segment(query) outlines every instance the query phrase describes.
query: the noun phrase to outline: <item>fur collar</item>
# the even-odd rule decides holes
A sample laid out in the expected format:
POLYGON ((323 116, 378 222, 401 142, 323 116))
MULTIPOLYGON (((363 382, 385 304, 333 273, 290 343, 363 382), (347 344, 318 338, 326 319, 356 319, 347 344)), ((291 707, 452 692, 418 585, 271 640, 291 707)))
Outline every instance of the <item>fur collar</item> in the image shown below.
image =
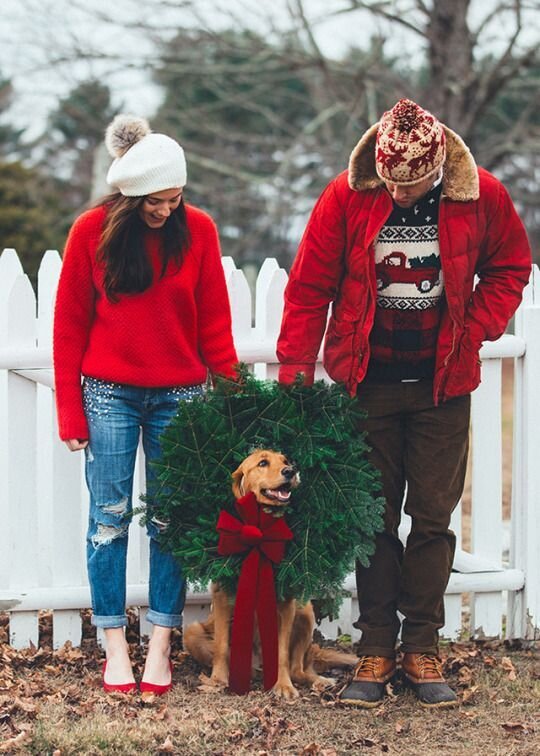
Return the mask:
MULTIPOLYGON (((479 183, 477 167, 471 152, 460 137, 448 127, 443 125, 446 136, 446 157, 443 168, 442 193, 450 199, 457 201, 470 201, 479 199, 479 183)), ((376 188, 384 184, 375 171, 375 146, 378 122, 367 130, 351 153, 348 169, 348 180, 350 188, 356 191, 361 191, 376 188)))

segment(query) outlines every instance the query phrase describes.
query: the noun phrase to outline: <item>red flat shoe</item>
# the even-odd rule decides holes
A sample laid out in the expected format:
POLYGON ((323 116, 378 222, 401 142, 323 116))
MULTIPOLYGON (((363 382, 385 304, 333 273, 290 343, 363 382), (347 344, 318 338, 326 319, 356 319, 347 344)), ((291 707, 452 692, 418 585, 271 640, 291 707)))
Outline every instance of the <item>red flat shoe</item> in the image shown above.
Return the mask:
POLYGON ((137 686, 135 682, 133 682, 122 684, 109 684, 105 682, 105 676, 107 664, 106 660, 103 665, 102 676, 102 682, 103 690, 108 693, 115 692, 128 693, 136 690, 137 686))
POLYGON ((163 695, 170 691, 173 684, 172 680, 173 666, 171 661, 169 659, 169 666, 171 674, 171 682, 164 685, 160 685, 147 682, 141 681, 139 688, 141 693, 147 692, 152 693, 157 696, 163 695))

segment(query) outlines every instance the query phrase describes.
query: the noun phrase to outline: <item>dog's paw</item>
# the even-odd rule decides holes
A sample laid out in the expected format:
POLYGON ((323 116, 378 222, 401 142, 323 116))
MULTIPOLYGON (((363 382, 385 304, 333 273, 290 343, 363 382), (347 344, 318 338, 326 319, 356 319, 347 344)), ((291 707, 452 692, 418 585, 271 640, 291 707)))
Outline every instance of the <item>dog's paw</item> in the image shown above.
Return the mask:
POLYGON ((289 682, 282 683, 278 681, 274 686, 271 691, 274 696, 287 700, 293 700, 299 697, 299 693, 297 689, 289 682))
POLYGON ((222 692, 226 688, 228 683, 221 680, 213 676, 209 677, 203 673, 199 674, 199 679, 201 683, 198 687, 198 691, 209 693, 217 693, 222 692))
POLYGON ((229 670, 228 665, 214 665, 211 672, 210 680, 214 682, 217 685, 227 687, 229 679, 229 670))

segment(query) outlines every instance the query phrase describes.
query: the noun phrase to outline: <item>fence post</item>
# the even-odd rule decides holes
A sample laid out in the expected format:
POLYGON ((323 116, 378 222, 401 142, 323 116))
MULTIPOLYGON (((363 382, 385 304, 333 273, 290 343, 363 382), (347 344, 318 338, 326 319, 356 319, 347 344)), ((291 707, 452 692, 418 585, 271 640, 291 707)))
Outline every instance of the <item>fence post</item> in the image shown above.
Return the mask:
POLYGON ((232 322, 232 327, 235 343, 243 342, 244 344, 250 339, 252 329, 251 324, 252 300, 250 288, 243 271, 236 268, 231 258, 224 257, 223 264, 231 308, 232 322))
MULTIPOLYGON (((455 640, 459 639, 463 631, 462 614, 462 595, 445 593, 444 600, 445 622, 444 626, 441 630, 441 636, 450 639, 455 640)), ((452 514, 450 526, 456 537, 456 546, 458 549, 462 547, 462 504, 461 500, 452 514)))
POLYGON ((526 341, 526 350, 521 367, 516 370, 516 401, 514 413, 514 442, 511 551, 509 564, 524 571, 525 583, 522 593, 512 597, 509 603, 509 634, 513 637, 536 639, 540 637, 540 548, 540 406, 538 394, 540 370, 540 271, 534 264, 529 285, 524 293, 524 301, 516 316, 516 333, 526 341))
MULTIPOLYGON (((71 453, 58 437, 54 392, 43 386, 38 386, 38 484, 37 507, 41 519, 40 536, 40 546, 43 557, 41 575, 49 574, 49 582, 44 584, 55 587, 79 586, 85 584, 84 541, 80 535, 82 530, 81 486, 82 452, 71 453)), ((44 254, 38 275, 38 346, 49 347, 52 343, 53 311, 57 285, 61 267, 61 260, 57 251, 49 250, 44 254)), ((82 634, 80 610, 66 609, 53 611, 53 647, 59 649, 67 640, 76 646, 80 645, 82 634)))
MULTIPOLYGON (((127 582, 129 586, 148 583, 149 567, 149 540, 146 534, 146 528, 141 527, 141 516, 135 516, 130 524, 127 571, 127 582)), ((142 443, 139 443, 135 467, 133 490, 133 506, 134 510, 142 505, 141 497, 146 491, 145 457, 142 443)), ((151 637, 152 632, 152 625, 146 618, 148 606, 138 606, 139 628, 140 640, 145 636, 151 637)), ((130 588, 128 587, 127 599, 129 606, 133 603, 130 599, 130 588)))
MULTIPOLYGON (((6 413, 7 419, 4 434, 7 451, 8 467, 7 471, 8 545, 7 557, 11 573, 10 587, 28 588, 39 585, 38 559, 28 557, 38 553, 38 525, 36 511, 36 383, 9 371, 7 381, 8 404, 6 413)), ((36 299, 27 275, 20 275, 14 281, 7 299, 7 342, 8 346, 36 347, 36 299)), ((10 643, 16 648, 26 647, 31 642, 38 646, 38 611, 13 612, 10 619, 10 643)))
MULTIPOLYGON (((256 290, 256 319, 255 324, 256 336, 265 342, 270 341, 275 344, 279 333, 283 310, 283 294, 288 278, 285 270, 279 267, 275 258, 269 258, 264 261, 257 279, 256 290)), ((266 363, 265 378, 270 379, 277 379, 278 369, 278 364, 266 363)))
MULTIPOLYGON (((482 364, 482 381, 472 396, 472 489, 471 542, 472 552, 496 565, 501 565, 502 553, 502 376, 500 359, 485 359, 482 364)), ((477 593, 471 597, 471 632, 474 636, 485 637, 501 636, 502 630, 502 592, 477 593)))
MULTIPOLYGON (((8 370, 0 370, 0 522, 5 524, 9 522, 8 474, 9 466, 7 436, 5 432, 8 421, 8 370)), ((0 346, 6 346, 8 338, 8 317, 7 306, 9 296, 16 278, 24 273, 19 259, 14 249, 5 249, 0 256, 0 346)), ((9 542, 10 532, 9 527, 1 527, 0 532, 0 588, 8 586, 10 577, 9 542)))

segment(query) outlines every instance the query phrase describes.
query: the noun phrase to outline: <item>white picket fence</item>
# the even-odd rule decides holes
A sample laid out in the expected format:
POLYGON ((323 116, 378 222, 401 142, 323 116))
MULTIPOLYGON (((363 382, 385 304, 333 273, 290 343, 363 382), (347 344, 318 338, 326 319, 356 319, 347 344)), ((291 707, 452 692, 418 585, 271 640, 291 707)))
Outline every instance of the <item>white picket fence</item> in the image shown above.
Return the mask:
MULTIPOLYGON (((51 334, 53 301, 61 262, 57 251, 47 251, 40 267, 37 299, 14 250, 5 250, 0 257, 0 611, 9 612, 10 643, 17 648, 38 643, 38 611, 53 610, 53 632, 55 648, 69 640, 76 646, 81 640, 80 609, 90 606, 84 557, 87 499, 82 473, 82 455, 70 453, 57 437, 51 364, 51 334)), ((446 597, 445 637, 456 638, 461 634, 463 594, 467 594, 473 635, 536 638, 540 624, 540 406, 540 274, 536 267, 516 319, 516 335, 505 335, 497 343, 486 343, 482 350, 482 384, 473 396, 472 447, 472 554, 458 549, 446 597), (509 524, 502 521, 501 363, 504 357, 514 358, 513 472, 512 516, 509 524), (510 528, 510 549, 505 549, 504 534, 510 528)), ((255 325, 253 327, 251 291, 245 277, 230 257, 223 260, 232 307, 235 343, 241 360, 253 365, 258 376, 276 377, 275 344, 282 313, 283 291, 288 276, 272 258, 266 260, 256 281, 255 325)), ((148 545, 144 530, 132 524, 128 560, 128 604, 140 608, 141 633, 149 630, 146 622, 148 545)), ((339 632, 358 636, 352 625, 358 614, 352 574, 345 583, 353 595, 345 601, 339 619, 323 623, 322 631, 331 638, 339 632)), ((187 623, 207 613, 209 596, 189 594, 184 618, 187 623)), ((139 458, 134 498, 144 489, 143 466, 139 458)), ((460 540, 461 527, 459 511, 452 522, 460 540)), ((320 365, 317 376, 325 376, 320 365)))

